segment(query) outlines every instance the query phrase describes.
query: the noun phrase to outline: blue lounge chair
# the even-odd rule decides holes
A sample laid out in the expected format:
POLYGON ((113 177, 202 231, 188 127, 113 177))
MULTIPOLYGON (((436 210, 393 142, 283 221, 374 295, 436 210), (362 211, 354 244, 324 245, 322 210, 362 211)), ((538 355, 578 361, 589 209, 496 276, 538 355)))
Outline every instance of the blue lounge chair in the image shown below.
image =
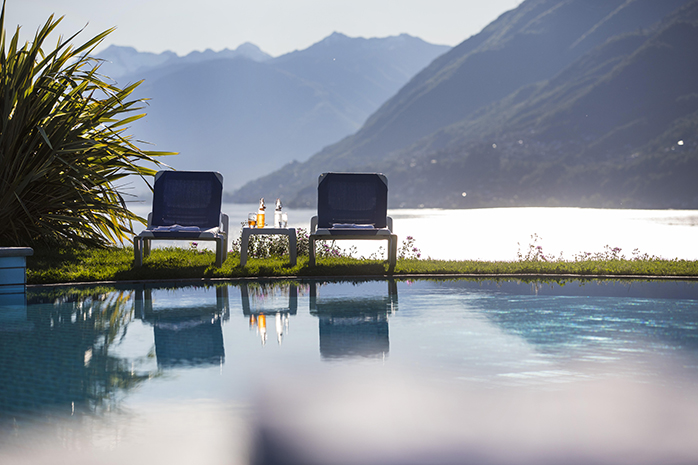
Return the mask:
POLYGON ((148 227, 134 238, 134 267, 142 266, 143 257, 149 254, 152 240, 161 240, 216 241, 216 266, 221 267, 227 256, 227 244, 229 221, 228 216, 221 212, 223 176, 218 172, 180 171, 159 171, 155 176, 152 212, 148 216, 148 227))
POLYGON ((389 270, 395 269, 397 248, 397 236, 392 233, 393 223, 391 218, 387 216, 387 179, 384 175, 375 173, 324 173, 318 179, 318 215, 311 219, 309 242, 309 266, 315 266, 315 241, 320 240, 388 240, 389 270))

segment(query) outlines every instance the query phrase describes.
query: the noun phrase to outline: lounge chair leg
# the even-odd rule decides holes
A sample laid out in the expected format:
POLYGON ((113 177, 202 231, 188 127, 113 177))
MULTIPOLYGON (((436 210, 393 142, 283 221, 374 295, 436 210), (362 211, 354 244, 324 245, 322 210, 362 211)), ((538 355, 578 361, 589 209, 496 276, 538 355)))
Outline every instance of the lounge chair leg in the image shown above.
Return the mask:
POLYGON ((134 239, 134 268, 142 267, 143 255, 143 247, 142 238, 136 237, 134 239))
POLYGON ((216 260, 215 264, 218 268, 222 267, 223 261, 223 243, 222 239, 218 238, 220 239, 216 239, 216 260))
POLYGON ((396 265, 397 251, 397 235, 391 235, 389 239, 389 251, 388 249, 389 257, 389 271, 393 271, 396 265))

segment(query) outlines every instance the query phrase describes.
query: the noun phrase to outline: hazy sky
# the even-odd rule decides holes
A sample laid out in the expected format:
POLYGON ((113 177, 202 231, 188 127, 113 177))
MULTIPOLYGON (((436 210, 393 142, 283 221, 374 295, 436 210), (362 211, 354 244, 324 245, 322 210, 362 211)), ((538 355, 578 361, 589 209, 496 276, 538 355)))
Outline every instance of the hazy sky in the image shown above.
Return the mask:
POLYGON ((80 37, 84 40, 115 25, 118 29, 108 37, 101 49, 110 44, 133 46, 140 51, 159 52, 170 50, 183 55, 195 50, 234 48, 245 42, 252 42, 274 57, 297 49, 304 49, 336 31, 352 37, 384 37, 406 33, 436 44, 455 45, 479 31, 502 13, 519 5, 521 0, 119 0, 7 0, 5 28, 12 31, 21 24, 23 40, 30 39, 40 25, 44 24, 49 15, 64 16, 60 31, 64 35, 71 34, 88 25, 80 37))

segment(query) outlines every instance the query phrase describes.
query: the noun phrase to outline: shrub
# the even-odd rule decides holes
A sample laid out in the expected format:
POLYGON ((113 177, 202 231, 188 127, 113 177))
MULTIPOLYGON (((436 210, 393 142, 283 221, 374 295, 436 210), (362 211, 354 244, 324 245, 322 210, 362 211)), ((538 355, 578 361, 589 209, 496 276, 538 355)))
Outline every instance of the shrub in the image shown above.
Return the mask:
POLYGON ((144 222, 126 208, 122 193, 116 183, 131 174, 143 177, 155 175, 155 170, 141 166, 142 161, 161 165, 153 157, 166 153, 141 151, 123 131, 128 124, 145 115, 131 113, 142 109, 143 99, 129 100, 130 95, 140 81, 122 89, 109 83, 98 72, 100 61, 90 57, 95 47, 113 30, 108 30, 78 46, 71 45, 77 34, 64 41, 60 39, 54 50, 43 50, 43 44, 62 19, 54 20, 51 15, 44 26, 38 29, 33 41, 19 47, 19 27, 10 41, 6 42, 3 5, 0 21, 0 241, 2 245, 81 245, 101 247, 130 240, 133 220, 144 222))
POLYGON ((401 260, 410 259, 421 259, 421 250, 415 246, 415 239, 411 236, 407 236, 403 241, 398 251, 397 258, 401 260))
MULTIPOLYGON (((289 245, 287 237, 275 235, 253 235, 249 237, 248 248, 248 257, 253 258, 268 258, 276 256, 283 256, 289 254, 289 245)), ((339 248, 333 240, 330 245, 322 241, 317 251, 317 257, 334 257, 351 256, 351 252, 346 251, 339 248)), ((296 232, 297 240, 297 256, 309 256, 309 234, 307 230, 303 228, 297 228, 296 232)), ((242 231, 236 240, 232 240, 230 254, 238 255, 241 247, 242 237, 242 231)))
MULTIPOLYGON (((253 235, 249 237, 248 250, 248 258, 266 258, 289 255, 289 248, 288 241, 285 236, 271 235, 253 235)), ((316 257, 321 258, 353 258, 375 260, 381 260, 385 253, 385 249, 381 246, 378 251, 367 257, 358 256, 357 248, 353 246, 343 250, 335 241, 329 240, 327 241, 318 241, 316 248, 316 257)), ((415 239, 411 236, 407 236, 398 250, 398 258, 402 260, 407 259, 418 259, 422 256, 420 249, 415 246, 415 239)), ((309 232, 303 228, 297 228, 296 232, 297 240, 297 256, 309 256, 309 232)), ((242 231, 238 238, 232 241, 230 253, 238 256, 242 240, 242 231)))

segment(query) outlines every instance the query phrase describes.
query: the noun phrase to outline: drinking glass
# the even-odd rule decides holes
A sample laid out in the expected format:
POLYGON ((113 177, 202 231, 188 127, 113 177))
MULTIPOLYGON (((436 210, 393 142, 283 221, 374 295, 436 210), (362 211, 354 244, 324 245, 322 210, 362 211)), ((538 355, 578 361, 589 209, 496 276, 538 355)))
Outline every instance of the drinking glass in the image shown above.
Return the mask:
POLYGON ((255 213, 249 213, 248 216, 248 225, 250 228, 254 228, 256 224, 257 216, 257 214, 255 213))

